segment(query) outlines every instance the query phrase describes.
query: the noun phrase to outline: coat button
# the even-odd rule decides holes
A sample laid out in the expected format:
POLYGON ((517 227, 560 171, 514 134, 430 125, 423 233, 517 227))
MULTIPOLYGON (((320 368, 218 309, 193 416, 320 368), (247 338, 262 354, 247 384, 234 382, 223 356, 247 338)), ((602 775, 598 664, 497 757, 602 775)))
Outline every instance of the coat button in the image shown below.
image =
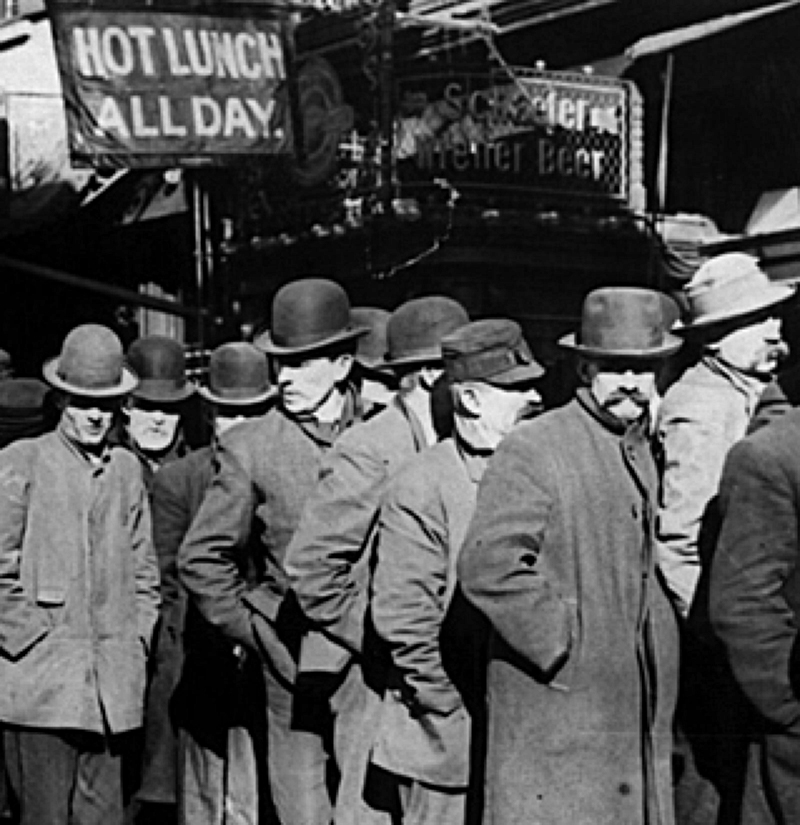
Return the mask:
POLYGON ((630 784, 624 782, 620 784, 618 789, 621 795, 626 796, 631 794, 631 788, 630 784))

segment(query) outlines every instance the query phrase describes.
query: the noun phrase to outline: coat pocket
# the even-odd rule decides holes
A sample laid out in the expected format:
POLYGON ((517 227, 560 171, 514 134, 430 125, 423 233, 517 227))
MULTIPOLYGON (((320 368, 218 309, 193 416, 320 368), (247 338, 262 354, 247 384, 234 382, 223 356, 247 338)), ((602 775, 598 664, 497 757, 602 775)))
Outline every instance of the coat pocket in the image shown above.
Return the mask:
POLYGON ((578 690, 582 687, 585 680, 584 668, 582 667, 583 649, 583 628, 581 611, 577 599, 571 598, 562 598, 562 602, 569 608, 568 612, 570 631, 570 641, 568 654, 562 665, 547 684, 553 690, 564 692, 572 692, 578 690))

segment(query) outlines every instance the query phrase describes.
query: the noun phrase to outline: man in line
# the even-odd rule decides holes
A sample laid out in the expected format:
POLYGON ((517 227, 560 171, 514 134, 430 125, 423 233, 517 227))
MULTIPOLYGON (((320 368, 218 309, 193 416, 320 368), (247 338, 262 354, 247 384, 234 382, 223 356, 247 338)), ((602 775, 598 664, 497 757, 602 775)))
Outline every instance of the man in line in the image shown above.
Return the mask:
POLYGON ((690 320, 675 330, 693 347, 702 349, 702 356, 667 392, 662 403, 657 430, 664 461, 663 487, 657 524, 658 561, 678 613, 688 619, 692 605, 692 625, 682 635, 681 696, 678 711, 678 752, 682 758, 676 791, 677 816, 681 825, 735 821, 738 817, 749 740, 742 734, 747 711, 731 682, 726 663, 704 639, 705 586, 698 587, 701 571, 713 549, 716 536, 715 498, 722 467, 729 449, 744 436, 761 395, 777 368, 786 347, 781 336, 780 304, 795 292, 789 285, 771 283, 752 256, 730 252, 709 260, 699 268, 685 290, 690 320))
POLYGON ((65 339, 60 356, 45 364, 44 377, 58 393, 61 413, 57 431, 15 442, 0 453, 0 662, 0 719, 6 726, 4 737, 9 775, 20 806, 20 825, 64 824, 101 825, 123 822, 121 757, 127 733, 142 725, 147 656, 159 606, 158 569, 150 535, 151 525, 147 496, 135 458, 127 451, 108 443, 109 430, 122 399, 136 386, 136 378, 124 365, 121 343, 108 328, 90 324, 75 328, 65 339))
MULTIPOLYGON (((381 498, 386 483, 399 466, 437 440, 432 406, 434 386, 442 374, 441 338, 469 322, 463 306, 441 295, 409 300, 393 313, 387 325, 387 354, 383 363, 397 374, 401 390, 386 410, 342 436, 324 462, 320 482, 307 506, 298 529, 288 549, 286 567, 304 614, 316 625, 302 640, 298 688, 329 696, 337 711, 334 731, 342 776, 335 814, 336 825, 350 825, 375 818, 362 798, 374 718, 379 708, 379 696, 367 687, 362 666, 377 664, 365 650, 365 624, 373 537, 381 498)), ((373 672, 365 675, 372 688, 380 677, 373 672)))
POLYGON ((658 481, 648 438, 648 410, 660 365, 681 343, 664 330, 659 293, 637 288, 605 288, 590 293, 584 301, 579 335, 566 336, 560 343, 577 356, 580 385, 572 402, 517 427, 500 445, 481 480, 475 514, 458 561, 458 573, 465 596, 488 618, 494 630, 489 654, 488 697, 489 726, 486 787, 487 819, 496 825, 591 823, 595 825, 670 825, 673 821, 671 762, 671 720, 677 689, 677 632, 675 616, 656 574, 652 530, 658 481))
POLYGON ((794 409, 775 422, 739 442, 730 451, 723 470, 719 493, 720 531, 710 570, 709 617, 713 630, 723 646, 735 681, 759 716, 755 734, 759 747, 758 771, 748 770, 741 825, 797 825, 800 821, 800 658, 798 654, 798 628, 800 620, 800 580, 798 576, 800 553, 800 411, 794 409))
POLYGON ((370 332, 359 338, 353 375, 364 409, 364 417, 365 421, 382 411, 392 400, 397 390, 397 378, 390 369, 383 365, 387 349, 387 327, 391 312, 375 307, 356 307, 351 311, 354 322, 368 328, 370 332))
POLYGON ((465 825, 466 793, 470 780, 470 719, 458 691, 443 667, 439 633, 456 584, 455 565, 474 507, 477 488, 491 453, 533 403, 537 406, 542 400, 532 384, 544 371, 534 360, 517 323, 505 320, 485 320, 470 323, 442 340, 442 353, 454 403, 454 435, 409 460, 389 482, 381 508, 371 606, 375 629, 388 646, 393 669, 384 698, 372 761, 398 778, 403 821, 420 825, 465 825))
POLYGON ((357 400, 348 382, 357 340, 366 330, 352 323, 348 297, 341 287, 326 279, 308 278, 288 284, 279 290, 272 304, 270 331, 261 340, 261 347, 275 360, 278 403, 264 416, 231 429, 218 444, 218 469, 179 553, 179 573, 193 603, 208 622, 216 627, 232 642, 262 657, 267 688, 268 770, 272 795, 281 822, 287 825, 329 825, 332 805, 327 782, 327 753, 321 724, 310 731, 295 714, 295 677, 299 640, 306 626, 293 596, 285 567, 286 549, 299 523, 301 511, 317 484, 321 461, 339 435, 357 418, 357 400), (242 572, 248 567, 249 540, 254 531, 261 538, 256 559, 257 585, 252 587, 242 572))
POLYGON ((247 823, 259 821, 259 789, 254 746, 262 746, 264 706, 251 706, 262 679, 256 656, 248 659, 241 645, 233 645, 198 614, 193 604, 187 609, 185 594, 177 575, 177 553, 212 479, 216 457, 216 443, 233 425, 264 415, 274 400, 274 391, 269 382, 267 357, 252 345, 241 342, 221 345, 210 355, 208 385, 198 389, 207 406, 216 442, 165 466, 152 481, 153 534, 161 572, 163 635, 168 635, 180 665, 180 685, 172 684, 170 722, 179 729, 178 788, 178 821, 183 825, 217 825, 225 820, 225 811, 247 823))

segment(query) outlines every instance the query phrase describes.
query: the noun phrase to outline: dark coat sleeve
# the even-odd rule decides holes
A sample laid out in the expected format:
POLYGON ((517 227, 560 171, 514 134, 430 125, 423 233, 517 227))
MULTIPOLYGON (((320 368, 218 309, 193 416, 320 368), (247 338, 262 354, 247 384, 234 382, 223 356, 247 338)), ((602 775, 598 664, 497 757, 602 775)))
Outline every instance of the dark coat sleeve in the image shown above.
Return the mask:
POLYGON ((798 514, 795 501, 796 483, 788 475, 781 450, 763 449, 764 440, 757 437, 739 443, 730 452, 723 473, 720 489, 721 530, 710 573, 709 611, 712 628, 724 645, 735 677, 746 696, 763 716, 785 728, 800 721, 800 704, 791 684, 791 658, 797 635, 795 616, 785 596, 785 583, 794 575, 798 553, 798 514))
POLYGON ((241 440, 225 443, 224 439, 218 450, 219 466, 197 514, 178 552, 178 568, 180 579, 205 619, 231 640, 255 647, 250 618, 250 611, 243 601, 247 585, 240 571, 247 567, 242 557, 246 553, 257 496, 246 443, 241 440))
POLYGON ((548 547, 548 528, 554 505, 552 489, 553 469, 529 439, 523 426, 504 441, 492 459, 480 485, 476 510, 458 562, 458 577, 465 595, 488 619, 507 644, 546 676, 552 676, 568 657, 571 645, 574 609, 559 595, 555 556, 558 548, 548 547))
POLYGON ((748 429, 748 433, 753 433, 765 426, 772 423, 800 404, 800 365, 782 373, 767 386, 760 398, 748 429))

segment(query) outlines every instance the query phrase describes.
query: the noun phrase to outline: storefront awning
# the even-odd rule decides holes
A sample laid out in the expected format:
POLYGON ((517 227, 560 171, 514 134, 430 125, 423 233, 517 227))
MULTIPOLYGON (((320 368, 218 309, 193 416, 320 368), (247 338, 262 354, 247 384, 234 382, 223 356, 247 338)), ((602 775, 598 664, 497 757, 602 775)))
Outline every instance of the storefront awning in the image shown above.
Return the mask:
POLYGON ((785 0, 766 7, 739 13, 726 15, 710 20, 642 38, 626 49, 625 54, 629 60, 634 61, 652 55, 669 51, 726 31, 756 20, 800 5, 800 0, 785 0))

